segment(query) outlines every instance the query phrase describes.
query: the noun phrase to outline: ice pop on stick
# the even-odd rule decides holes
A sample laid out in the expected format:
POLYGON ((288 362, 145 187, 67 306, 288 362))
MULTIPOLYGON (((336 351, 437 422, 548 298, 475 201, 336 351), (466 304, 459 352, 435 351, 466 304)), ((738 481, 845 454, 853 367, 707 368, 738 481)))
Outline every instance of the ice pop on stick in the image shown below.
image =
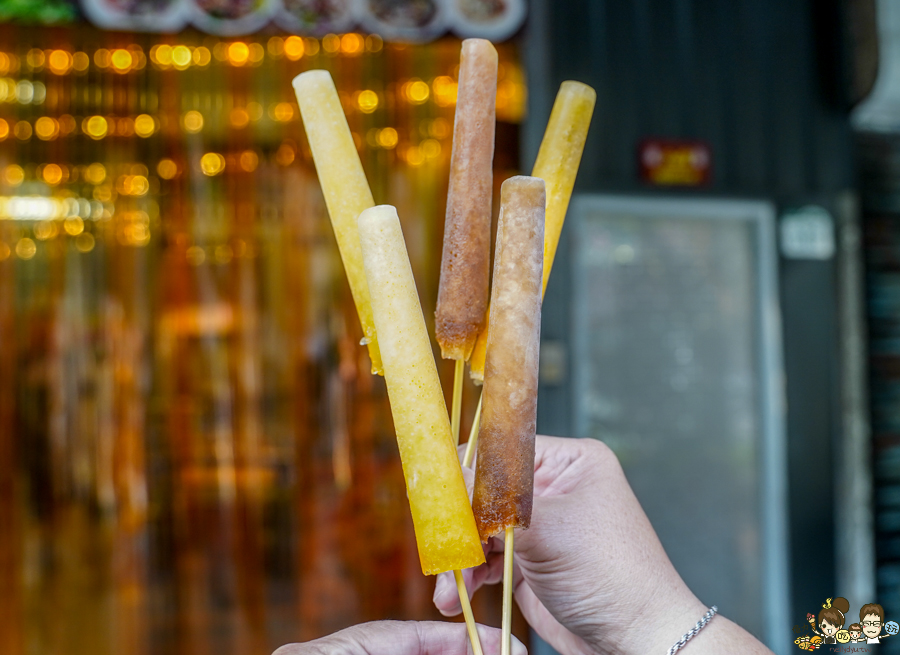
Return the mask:
POLYGON ((531 175, 545 180, 547 198, 544 240, 544 269, 542 285, 542 296, 545 291, 554 260, 566 214, 573 190, 596 100, 596 91, 589 86, 576 81, 564 81, 560 87, 531 175))
MULTIPOLYGON (((543 179, 546 185, 546 206, 542 292, 546 289, 583 151, 596 100, 596 92, 591 87, 577 81, 564 81, 558 91, 531 176, 543 179)), ((487 325, 479 336, 470 361, 470 376, 477 384, 483 380, 485 363, 484 355, 488 329, 487 325)))
POLYGON ((540 178, 517 176, 505 181, 501 188, 501 207, 496 241, 486 365, 473 508, 481 539, 485 541, 503 529, 530 526, 532 511, 543 261, 545 198, 545 182, 540 178))
POLYGON ((492 184, 498 56, 493 44, 483 39, 465 39, 462 44, 460 60, 458 98, 456 108, 445 221, 441 269, 435 324, 436 337, 444 359, 467 360, 485 323, 489 286, 492 184))
POLYGON ((311 70, 294 77, 293 85, 328 211, 370 356, 373 373, 382 374, 382 364, 359 241, 357 219, 363 210, 374 206, 374 200, 331 75, 326 70, 311 70))
POLYGON ((423 573, 427 575, 477 566, 485 561, 451 434, 446 407, 396 209, 391 206, 378 206, 362 211, 358 222, 365 272, 371 297, 374 320, 378 331, 385 377, 407 489, 423 573))

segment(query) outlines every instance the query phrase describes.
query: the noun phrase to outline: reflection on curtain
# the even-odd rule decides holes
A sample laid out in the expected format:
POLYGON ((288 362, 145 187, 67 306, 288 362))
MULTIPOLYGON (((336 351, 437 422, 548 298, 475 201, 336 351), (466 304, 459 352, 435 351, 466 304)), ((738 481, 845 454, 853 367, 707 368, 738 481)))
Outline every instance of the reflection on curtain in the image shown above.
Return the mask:
MULTIPOLYGON (((85 30, 31 31, 4 26, 0 58, 0 590, 0 653, 112 655, 267 653, 280 643, 316 637, 356 622, 381 618, 437 618, 431 604, 432 580, 421 575, 383 381, 372 377, 356 317, 289 83, 294 75, 309 68, 328 67, 335 77, 377 201, 398 205, 428 321, 435 303, 459 41, 448 39, 426 46, 386 45, 374 36, 273 37, 227 42, 191 34, 156 38, 85 30)), ((498 182, 517 164, 516 129, 524 103, 521 73, 512 47, 502 47, 497 158, 498 182)), ((498 624, 498 600, 485 592, 475 608, 480 620, 498 624)))

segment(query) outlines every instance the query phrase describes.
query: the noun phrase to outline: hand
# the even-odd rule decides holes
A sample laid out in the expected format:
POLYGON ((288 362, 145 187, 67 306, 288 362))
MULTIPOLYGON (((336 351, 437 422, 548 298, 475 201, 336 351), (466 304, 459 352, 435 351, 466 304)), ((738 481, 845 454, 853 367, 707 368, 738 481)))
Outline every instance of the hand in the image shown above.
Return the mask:
MULTIPOLYGON (((603 443, 588 439, 566 439, 538 436, 536 442, 534 507, 531 528, 515 532, 514 594, 522 613, 537 633, 563 655, 589 653, 645 654, 664 653, 708 611, 689 590, 672 565, 634 495, 615 456, 603 443)), ((756 639, 723 617, 717 615, 691 643, 695 655, 702 654, 701 643, 714 652, 770 653, 756 639)), ((484 584, 495 584, 503 578, 503 535, 491 539, 486 548, 486 564, 464 572, 470 594, 484 584)), ((433 599, 441 613, 450 616, 461 612, 452 575, 440 574, 433 599)))
MULTIPOLYGON (((306 643, 285 645, 275 651, 274 655, 472 655, 465 624, 457 623, 401 621, 377 621, 351 627, 328 636, 306 643)), ((495 628, 478 625, 478 632, 485 654, 490 655, 500 652, 501 631, 495 628)), ((512 655, 526 655, 526 649, 517 639, 512 637, 512 655)))

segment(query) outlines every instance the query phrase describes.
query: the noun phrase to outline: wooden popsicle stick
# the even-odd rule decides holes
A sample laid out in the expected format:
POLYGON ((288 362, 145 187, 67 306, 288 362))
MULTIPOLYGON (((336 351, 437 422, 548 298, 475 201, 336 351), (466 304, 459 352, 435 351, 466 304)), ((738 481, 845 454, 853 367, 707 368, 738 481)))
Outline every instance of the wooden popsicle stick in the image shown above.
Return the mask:
POLYGON ((461 410, 462 394, 465 360, 456 360, 453 391, 451 417, 451 428, 455 446, 459 445, 461 410))
POLYGON ((482 396, 479 396, 479 399, 470 434, 463 460, 463 466, 470 467, 474 458, 476 448, 482 408, 482 396))
POLYGON ((510 655, 511 651, 511 626, 512 604, 513 570, 514 527, 507 527, 505 531, 505 540, 504 563, 502 619, 501 655, 510 655))
POLYGON ((454 575, 466 625, 473 651, 473 655, 483 655, 483 652, 476 626, 467 591, 461 571, 455 569, 454 575))

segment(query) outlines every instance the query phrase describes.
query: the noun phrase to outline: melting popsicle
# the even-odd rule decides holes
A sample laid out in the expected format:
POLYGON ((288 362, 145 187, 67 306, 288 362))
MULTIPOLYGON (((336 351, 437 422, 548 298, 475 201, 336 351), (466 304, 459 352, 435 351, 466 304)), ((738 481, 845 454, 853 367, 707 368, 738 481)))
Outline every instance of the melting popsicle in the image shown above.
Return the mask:
POLYGON ((358 223, 365 272, 369 288, 375 325, 379 335, 384 372, 407 489, 423 573, 427 575, 477 566, 485 561, 451 434, 446 407, 396 209, 391 206, 377 206, 361 212, 358 223))
MULTIPOLYGON (((545 292, 582 155, 596 100, 596 92, 590 87, 577 81, 565 81, 561 85, 552 110, 531 176, 543 179, 546 185, 546 207, 542 293, 545 292)), ((487 325, 479 335, 470 360, 470 376, 477 383, 483 382, 485 361, 484 357, 488 336, 487 325)))
POLYGON ((457 101, 444 232, 442 259, 435 325, 436 337, 444 359, 468 360, 478 335, 485 325, 489 286, 492 184, 492 164, 494 151, 495 113, 498 61, 497 51, 489 41, 481 39, 465 39, 462 44, 457 101))
POLYGON ((476 523, 483 542, 504 528, 529 527, 532 510, 542 286, 545 213, 545 182, 537 177, 516 176, 505 181, 501 188, 501 207, 496 242, 490 313, 491 329, 488 338, 479 444, 473 504, 476 523))
POLYGON ((374 206, 374 200, 369 186, 331 75, 326 70, 311 70, 294 77, 293 85, 328 211, 368 349, 373 373, 382 374, 382 365, 362 259, 357 226, 357 218, 363 210, 374 206))

